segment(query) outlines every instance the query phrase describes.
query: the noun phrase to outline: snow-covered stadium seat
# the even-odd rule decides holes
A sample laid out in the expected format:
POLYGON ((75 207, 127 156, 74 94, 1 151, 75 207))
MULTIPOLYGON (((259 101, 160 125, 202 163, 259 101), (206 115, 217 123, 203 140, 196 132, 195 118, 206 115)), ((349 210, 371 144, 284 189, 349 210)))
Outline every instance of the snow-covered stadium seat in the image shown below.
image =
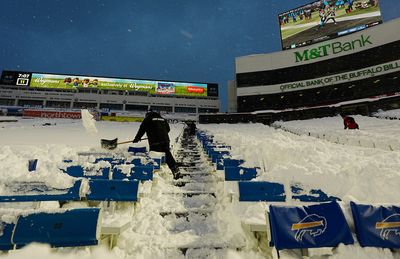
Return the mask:
POLYGON ((90 201, 125 201, 134 202, 138 201, 138 191, 139 181, 131 181, 109 180, 90 180, 89 183, 90 192, 86 195, 86 199, 90 201))
POLYGON ((279 183, 275 183, 263 181, 238 181, 239 193, 239 201, 248 202, 257 202, 261 201, 272 202, 285 202, 286 198, 284 187, 284 185, 279 183))
POLYGON ((277 251, 285 249, 302 249, 332 247, 336 247, 342 243, 346 245, 355 243, 341 208, 337 202, 330 202, 307 206, 281 206, 269 205, 269 219, 271 234, 271 242, 277 251))
POLYGON ((303 202, 322 202, 335 201, 339 201, 341 200, 337 197, 333 196, 328 196, 325 192, 320 189, 309 189, 299 183, 295 183, 290 185, 291 190, 292 194, 292 199, 295 200, 303 202))
POLYGON ((357 238, 361 246, 366 247, 375 247, 396 249, 400 248, 400 207, 396 206, 377 206, 357 204, 352 201, 350 204, 354 220, 357 238))
POLYGON ((122 169, 116 168, 113 169, 112 179, 115 180, 120 180, 124 179, 135 180, 145 181, 154 179, 153 178, 153 173, 154 167, 151 165, 143 165, 139 166, 135 166, 131 168, 129 173, 124 173, 122 169))
POLYGON ((78 209, 62 209, 55 211, 27 212, 22 210, 18 213, 14 212, 10 217, 17 217, 16 223, 1 222, 4 226, 3 234, 0 238, 0 250, 9 250, 23 247, 28 244, 35 242, 48 244, 53 247, 70 247, 96 245, 100 236, 101 217, 99 208, 80 208, 78 209))
POLYGON ((224 169, 225 177, 225 181, 247 181, 256 178, 257 174, 257 169, 255 168, 249 168, 237 166, 225 166, 224 169))
POLYGON ((79 165, 73 165, 75 166, 70 166, 65 169, 67 170, 61 169, 61 170, 70 176, 79 178, 79 177, 91 179, 109 179, 110 169, 109 167, 102 168, 98 170, 92 170, 86 169, 79 165))
POLYGON ((73 187, 63 189, 50 187, 43 182, 14 182, 5 186, 10 190, 10 195, 0 195, 0 202, 28 202, 51 201, 80 201, 80 193, 81 179, 74 182, 73 187))

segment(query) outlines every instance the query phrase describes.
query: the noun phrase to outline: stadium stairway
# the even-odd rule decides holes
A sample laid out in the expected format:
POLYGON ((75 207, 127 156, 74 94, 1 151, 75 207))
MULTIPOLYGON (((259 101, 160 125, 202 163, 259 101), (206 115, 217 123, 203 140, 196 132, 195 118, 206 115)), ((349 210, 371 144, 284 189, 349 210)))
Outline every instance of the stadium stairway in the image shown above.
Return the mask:
POLYGON ((241 250, 246 247, 246 241, 244 237, 238 242, 237 238, 233 241, 226 237, 226 233, 220 228, 221 224, 229 225, 229 219, 218 216, 218 210, 222 207, 218 198, 218 179, 212 174, 214 170, 207 158, 203 153, 199 142, 194 135, 190 135, 188 130, 184 130, 183 134, 178 141, 178 145, 175 151, 175 157, 179 166, 180 179, 170 181, 171 187, 171 191, 164 191, 162 196, 167 198, 163 210, 159 213, 163 220, 163 225, 167 226, 174 240, 184 240, 179 242, 171 242, 169 247, 163 249, 179 250, 185 258, 205 258, 210 256, 213 258, 226 252, 227 249, 236 251, 241 250), (174 204, 178 199, 181 204, 178 209, 174 204), (188 233, 192 233, 190 240, 185 240, 188 233))

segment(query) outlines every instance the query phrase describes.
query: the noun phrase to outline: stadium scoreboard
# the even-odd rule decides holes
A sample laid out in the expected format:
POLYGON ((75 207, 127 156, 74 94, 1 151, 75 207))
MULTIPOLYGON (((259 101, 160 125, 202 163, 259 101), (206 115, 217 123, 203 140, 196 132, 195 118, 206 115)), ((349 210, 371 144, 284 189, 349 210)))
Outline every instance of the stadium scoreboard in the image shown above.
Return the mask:
POLYGON ((381 12, 379 5, 379 0, 318 0, 310 3, 279 14, 278 17, 280 28, 281 42, 283 50, 298 48, 339 37, 363 30, 377 25, 382 23, 381 12))
POLYGON ((20 86, 30 88, 70 89, 92 89, 113 90, 136 91, 141 91, 148 92, 149 94, 182 96, 199 97, 218 97, 218 84, 171 81, 161 80, 133 79, 111 78, 75 75, 48 74, 28 72, 14 71, 3 71, 1 78, 1 83, 4 85, 9 85, 20 86))

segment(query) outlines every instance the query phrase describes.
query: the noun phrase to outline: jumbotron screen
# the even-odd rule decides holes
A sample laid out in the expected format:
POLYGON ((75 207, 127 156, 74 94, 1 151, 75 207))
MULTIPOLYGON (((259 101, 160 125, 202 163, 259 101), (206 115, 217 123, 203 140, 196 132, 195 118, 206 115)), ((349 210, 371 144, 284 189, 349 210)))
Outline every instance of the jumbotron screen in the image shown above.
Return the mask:
POLYGON ((283 50, 291 49, 300 47, 331 39, 359 31, 363 30, 382 23, 381 13, 379 5, 379 0, 319 0, 285 12, 278 15, 280 27, 282 47, 283 50))
POLYGON ((218 84, 178 82, 159 80, 129 79, 114 78, 94 77, 90 76, 68 75, 50 74, 12 71, 3 71, 1 81, 4 84, 9 85, 24 86, 32 88, 47 88, 70 89, 100 89, 117 90, 140 91, 150 92, 148 94, 169 95, 192 96, 218 96, 218 84))

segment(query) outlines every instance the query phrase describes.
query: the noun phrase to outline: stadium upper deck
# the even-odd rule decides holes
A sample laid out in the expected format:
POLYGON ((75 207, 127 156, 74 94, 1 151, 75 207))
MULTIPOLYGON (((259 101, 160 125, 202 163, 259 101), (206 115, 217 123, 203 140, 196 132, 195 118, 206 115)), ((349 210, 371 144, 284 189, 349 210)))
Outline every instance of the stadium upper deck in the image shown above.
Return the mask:
POLYGON ((154 110, 177 113, 199 113, 218 112, 220 108, 220 101, 218 95, 218 84, 176 82, 161 80, 109 78, 88 76, 46 74, 40 73, 9 71, 3 71, 0 81, 0 105, 7 106, 37 107, 50 108, 90 108, 105 109, 117 111, 145 111, 150 107, 154 110))
POLYGON ((237 102, 238 112, 246 112, 272 110, 282 110, 290 108, 296 108, 332 105, 358 99, 372 98, 393 96, 393 103, 400 104, 398 95, 400 91, 400 36, 398 29, 400 25, 400 19, 397 19, 365 30, 327 41, 299 48, 267 54, 253 55, 236 58, 236 72, 237 102))

